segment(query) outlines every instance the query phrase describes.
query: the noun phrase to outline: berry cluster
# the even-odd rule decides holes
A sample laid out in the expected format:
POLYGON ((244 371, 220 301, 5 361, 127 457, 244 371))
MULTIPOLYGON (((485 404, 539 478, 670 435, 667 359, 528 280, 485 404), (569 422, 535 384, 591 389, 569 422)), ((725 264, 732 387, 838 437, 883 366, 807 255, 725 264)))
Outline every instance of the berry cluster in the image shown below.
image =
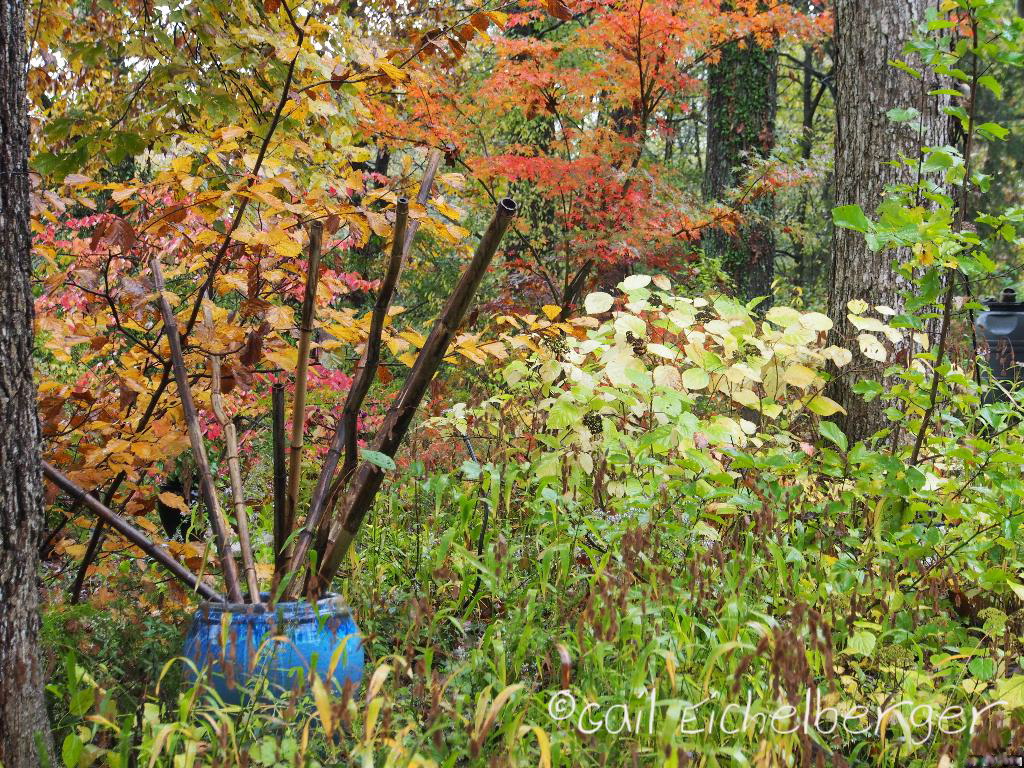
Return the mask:
POLYGON ((634 354, 638 357, 644 356, 647 352, 647 345, 644 340, 636 336, 630 331, 626 331, 626 341, 632 346, 634 354))
POLYGON ((600 434, 602 431, 602 418, 597 412, 588 412, 582 419, 584 426, 586 426, 592 435, 600 434))

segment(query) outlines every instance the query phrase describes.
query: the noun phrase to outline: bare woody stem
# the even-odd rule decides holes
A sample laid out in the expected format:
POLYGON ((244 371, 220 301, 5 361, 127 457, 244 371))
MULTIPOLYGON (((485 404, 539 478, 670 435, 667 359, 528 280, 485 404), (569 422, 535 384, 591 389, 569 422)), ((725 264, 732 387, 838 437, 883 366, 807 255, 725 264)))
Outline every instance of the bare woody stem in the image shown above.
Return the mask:
MULTIPOLYGON (((418 205, 423 207, 427 204, 437 171, 443 158, 443 152, 438 149, 432 149, 428 156, 416 199, 418 205)), ((415 218, 410 221, 406 230, 403 249, 403 257, 409 253, 413 241, 421 223, 419 219, 415 218)))
POLYGON ((561 309, 557 321, 562 322, 566 320, 571 312, 581 293, 588 275, 594 263, 593 259, 588 259, 579 269, 568 283, 563 294, 561 309))
POLYGON ((290 532, 294 526, 300 480, 305 418, 305 408, 310 346, 315 313, 315 303, 319 274, 323 227, 321 222, 317 221, 311 225, 309 235, 309 254, 304 295, 301 313, 293 405, 284 530, 290 532))
POLYGON ((223 603, 225 598, 203 582, 194 574, 162 548, 153 543, 147 536, 85 491, 64 474, 44 460, 43 471, 46 478, 76 501, 80 502, 108 526, 113 529, 163 567, 176 578, 205 599, 223 603))
MULTIPOLYGON (((393 458, 406 433, 429 384, 441 363, 454 336, 516 210, 516 204, 508 197, 499 202, 498 208, 478 246, 470 264, 463 273, 419 354, 411 372, 394 403, 390 408, 373 444, 373 449, 393 458)), ((371 506, 384 477, 383 469, 365 460, 359 467, 342 501, 338 515, 333 519, 327 536, 325 549, 317 559, 319 570, 315 577, 310 579, 308 593, 316 594, 333 579, 371 506)))
MULTIPOLYGON (((956 270, 947 267, 946 274, 947 283, 943 301, 942 323, 936 347, 936 355, 929 392, 929 401, 916 434, 909 464, 916 465, 919 461, 937 403, 940 378, 940 369, 944 361, 949 327, 951 322, 956 270)), ((960 189, 960 198, 953 224, 957 232, 962 231, 966 219, 972 166, 978 84, 979 77, 977 49, 978 45, 978 29, 977 20, 972 13, 971 19, 972 33, 972 76, 970 84, 970 101, 964 151, 964 174, 960 189)))
MULTIPOLYGON (((297 574, 307 555, 313 538, 319 526, 326 499, 327 488, 338 462, 338 444, 343 438, 345 447, 345 460, 342 472, 343 479, 351 474, 357 462, 357 425, 359 411, 375 377, 379 362, 383 328, 402 267, 408 217, 408 201, 401 197, 398 201, 390 257, 386 273, 377 294, 364 353, 356 371, 344 405, 341 420, 313 494, 305 526, 298 536, 289 561, 288 571, 297 574)), ((302 584, 293 580, 286 591, 286 595, 295 596, 302 584)))
POLYGON ((345 438, 345 452, 342 475, 344 483, 354 470, 358 459, 358 414, 365 398, 375 378, 379 363, 383 329, 404 260, 406 229, 408 218, 408 201, 404 198, 398 198, 391 253, 385 276, 377 293, 364 353, 358 366, 343 409, 342 428, 345 438))
MULTIPOLYGON (((314 535, 323 528, 324 513, 334 501, 340 483, 332 483, 346 440, 346 432, 344 426, 344 414, 338 421, 332 441, 323 464, 312 496, 305 526, 296 541, 294 553, 288 565, 288 572, 297 574, 303 565, 314 535)), ((440 150, 434 149, 429 154, 416 199, 420 206, 426 205, 443 155, 440 150)), ((398 257, 399 261, 398 270, 390 290, 392 295, 397 282, 404 259, 409 252, 420 223, 416 218, 406 223, 402 250, 398 257)), ((395 244, 401 241, 396 237, 392 240, 392 253, 389 268, 395 263, 395 244)), ((382 285, 375 306, 375 314, 381 302, 384 285, 382 285)), ((298 593, 299 584, 289 589, 293 595, 298 593)), ((357 414, 365 393, 355 408, 357 414)), ((351 390, 344 406, 348 409, 351 390)), ((391 302, 392 296, 388 296, 387 305, 391 302)), ((326 537, 327 530, 322 530, 322 535, 326 537)), ((372 375, 366 380, 372 384, 372 375)), ((383 311, 385 317, 388 305, 383 311)), ((396 217, 396 235, 398 222, 396 217)))
POLYGON ((274 577, 274 592, 284 573, 284 569, 288 562, 284 548, 291 531, 287 528, 286 501, 287 472, 285 411, 285 398, 283 384, 278 382, 272 385, 272 442, 273 464, 273 530, 275 570, 274 577))
MULTIPOLYGON (((251 602, 260 605, 260 591, 251 542, 248 523, 248 515, 244 499, 238 450, 237 434, 235 424, 226 414, 221 389, 221 356, 211 352, 209 356, 211 367, 211 404, 216 419, 223 429, 229 473, 232 500, 234 509, 242 563, 251 602)), ((207 304, 204 308, 204 320, 211 333, 214 329, 212 311, 207 304)))
POLYGON ((229 599, 234 602, 243 602, 237 567, 232 555, 229 533, 230 528, 221 508, 208 461, 185 365, 177 323, 172 309, 164 293, 165 285, 159 259, 155 256, 150 262, 157 294, 157 303, 162 314, 171 355, 172 364, 193 453, 200 476, 200 490, 209 515, 220 560, 229 599))

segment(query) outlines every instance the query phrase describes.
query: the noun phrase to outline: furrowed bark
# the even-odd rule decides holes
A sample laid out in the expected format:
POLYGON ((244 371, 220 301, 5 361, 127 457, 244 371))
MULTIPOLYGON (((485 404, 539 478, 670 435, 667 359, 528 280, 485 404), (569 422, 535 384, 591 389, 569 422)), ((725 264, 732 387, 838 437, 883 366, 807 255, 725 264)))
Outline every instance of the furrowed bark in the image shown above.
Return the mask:
POLYGON ((30 146, 26 75, 28 64, 24 0, 6 0, 0 4, 0 763, 7 768, 33 768, 43 763, 56 764, 44 693, 47 672, 40 658, 39 629, 38 549, 44 521, 43 485, 40 470, 40 431, 33 368, 33 327, 34 299, 30 281, 32 269, 28 156, 30 146))
MULTIPOLYGON (((707 154, 703 184, 704 199, 730 202, 743 219, 734 233, 715 227, 708 227, 701 237, 706 254, 719 258, 725 271, 730 275, 740 298, 745 302, 757 297, 771 297, 774 272, 775 244, 771 222, 774 217, 774 202, 771 194, 760 195, 752 200, 731 201, 729 191, 741 184, 746 163, 769 155, 773 149, 777 103, 777 74, 778 54, 776 50, 763 48, 752 38, 730 42, 722 46, 719 60, 709 67, 707 110, 707 154)), ((771 305, 766 302, 761 305, 762 310, 771 305)))
POLYGON ((230 528, 221 508, 208 461, 184 361, 180 338, 174 313, 164 294, 165 286, 159 259, 155 257, 150 261, 159 308, 162 314, 170 350, 175 379, 178 388, 191 445, 200 477, 200 490, 209 515, 221 563, 227 593, 232 602, 243 602, 237 567, 232 555, 229 533, 230 528))
POLYGON ((275 383, 272 387, 272 442, 273 464, 273 528, 275 571, 275 589, 283 574, 288 561, 285 555, 285 543, 291 532, 286 526, 286 497, 287 475, 285 422, 285 400, 283 384, 275 383))
POLYGON ((74 500, 81 503, 108 526, 113 529, 163 567, 176 578, 205 599, 213 601, 223 602, 225 598, 203 582, 194 574, 162 548, 153 543, 146 535, 92 496, 57 469, 45 461, 42 463, 44 476, 74 500))
MULTIPOLYGON (((210 353, 209 357, 211 366, 211 405, 216 419, 223 429, 229 473, 232 500, 234 509, 242 562, 252 604, 260 604, 260 592, 253 554, 248 524, 248 515, 244 499, 238 450, 236 427, 224 410, 223 397, 221 393, 221 355, 210 353)), ((214 327, 211 308, 207 304, 204 308, 204 317, 206 324, 212 331, 214 327)))
POLYGON ((323 227, 321 222, 314 222, 310 228, 309 258, 302 309, 293 405, 284 528, 289 534, 293 530, 301 475, 301 459, 303 446, 306 392, 308 376, 309 354, 313 323, 315 318, 315 300, 318 281, 323 227))
MULTIPOLYGON (((949 143, 949 117, 943 112, 949 98, 931 93, 948 85, 947 78, 937 75, 916 56, 906 57, 902 51, 931 4, 930 0, 887 0, 871 4, 855 0, 838 0, 834 3, 836 54, 835 206, 858 204, 868 215, 876 210, 888 185, 915 183, 919 172, 899 161, 900 157, 919 157, 923 146, 942 146, 949 143), (890 109, 914 106, 920 114, 917 120, 895 124, 886 117, 890 109), (924 75, 919 80, 887 62, 905 59, 924 75)), ((837 419, 851 443, 867 438, 891 424, 884 413, 891 401, 883 396, 867 401, 853 389, 862 378, 877 379, 885 388, 893 382, 882 375, 886 366, 861 355, 856 338, 860 331, 849 321, 848 302, 859 298, 871 306, 886 305, 902 313, 902 293, 913 287, 892 268, 893 259, 905 263, 911 256, 910 249, 872 251, 862 233, 835 226, 832 239, 832 259, 827 312, 834 324, 829 340, 854 352, 851 368, 863 373, 835 377, 826 393, 846 410, 846 415, 837 419)))
MULTIPOLYGON (((391 253, 385 276, 377 293, 364 353, 353 378, 353 382, 347 395, 339 425, 313 495, 306 524, 297 539, 290 559, 289 572, 297 573, 307 554, 313 537, 318 529, 327 494, 327 487, 338 461, 336 442, 344 440, 345 458, 341 478, 347 478, 354 469, 358 459, 357 438, 357 427, 359 410, 373 382, 378 367, 383 328, 404 260, 408 214, 408 200, 400 197, 397 206, 391 253)), ((286 591, 287 596, 295 596, 301 585, 293 582, 286 591)))
MULTIPOLYGON (((406 433, 429 384, 447 352, 448 348, 516 210, 516 203, 506 197, 499 203, 498 208, 477 248, 470 265, 466 268, 419 354, 411 372, 395 402, 389 409, 382 426, 373 444, 373 450, 393 457, 406 433)), ((330 582, 340 566, 371 505, 384 477, 383 469, 369 462, 362 462, 343 499, 339 513, 330 526, 325 549, 316 560, 320 565, 317 575, 310 579, 308 593, 316 595, 330 582)))

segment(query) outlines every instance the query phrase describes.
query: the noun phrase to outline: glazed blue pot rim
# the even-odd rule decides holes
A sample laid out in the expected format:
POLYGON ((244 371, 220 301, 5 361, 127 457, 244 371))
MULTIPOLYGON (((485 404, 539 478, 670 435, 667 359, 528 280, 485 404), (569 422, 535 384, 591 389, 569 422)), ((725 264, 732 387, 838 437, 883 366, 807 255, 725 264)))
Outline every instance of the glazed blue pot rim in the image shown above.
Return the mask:
MULTIPOLYGON (((236 615, 280 615, 289 619, 312 618, 320 616, 351 617, 351 610, 336 593, 326 593, 313 604, 304 599, 293 601, 280 601, 271 607, 266 601, 258 605, 249 603, 230 603, 211 601, 204 601, 199 604, 197 613, 210 616, 228 613, 236 615)), ((271 596, 269 593, 261 593, 261 600, 269 601, 271 596)))

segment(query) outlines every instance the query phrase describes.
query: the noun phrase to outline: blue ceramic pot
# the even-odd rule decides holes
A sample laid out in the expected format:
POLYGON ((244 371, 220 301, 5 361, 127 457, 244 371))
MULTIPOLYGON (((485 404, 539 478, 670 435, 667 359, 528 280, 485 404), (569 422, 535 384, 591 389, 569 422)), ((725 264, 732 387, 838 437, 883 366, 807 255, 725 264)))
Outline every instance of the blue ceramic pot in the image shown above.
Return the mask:
POLYGON ((358 684, 362 677, 364 658, 361 636, 349 610, 337 595, 329 595, 313 604, 306 601, 282 602, 274 606, 204 602, 196 612, 185 642, 184 652, 226 703, 237 704, 255 693, 265 699, 296 691, 301 695, 308 693, 313 669, 327 683, 329 676, 341 687, 347 682, 358 684))

